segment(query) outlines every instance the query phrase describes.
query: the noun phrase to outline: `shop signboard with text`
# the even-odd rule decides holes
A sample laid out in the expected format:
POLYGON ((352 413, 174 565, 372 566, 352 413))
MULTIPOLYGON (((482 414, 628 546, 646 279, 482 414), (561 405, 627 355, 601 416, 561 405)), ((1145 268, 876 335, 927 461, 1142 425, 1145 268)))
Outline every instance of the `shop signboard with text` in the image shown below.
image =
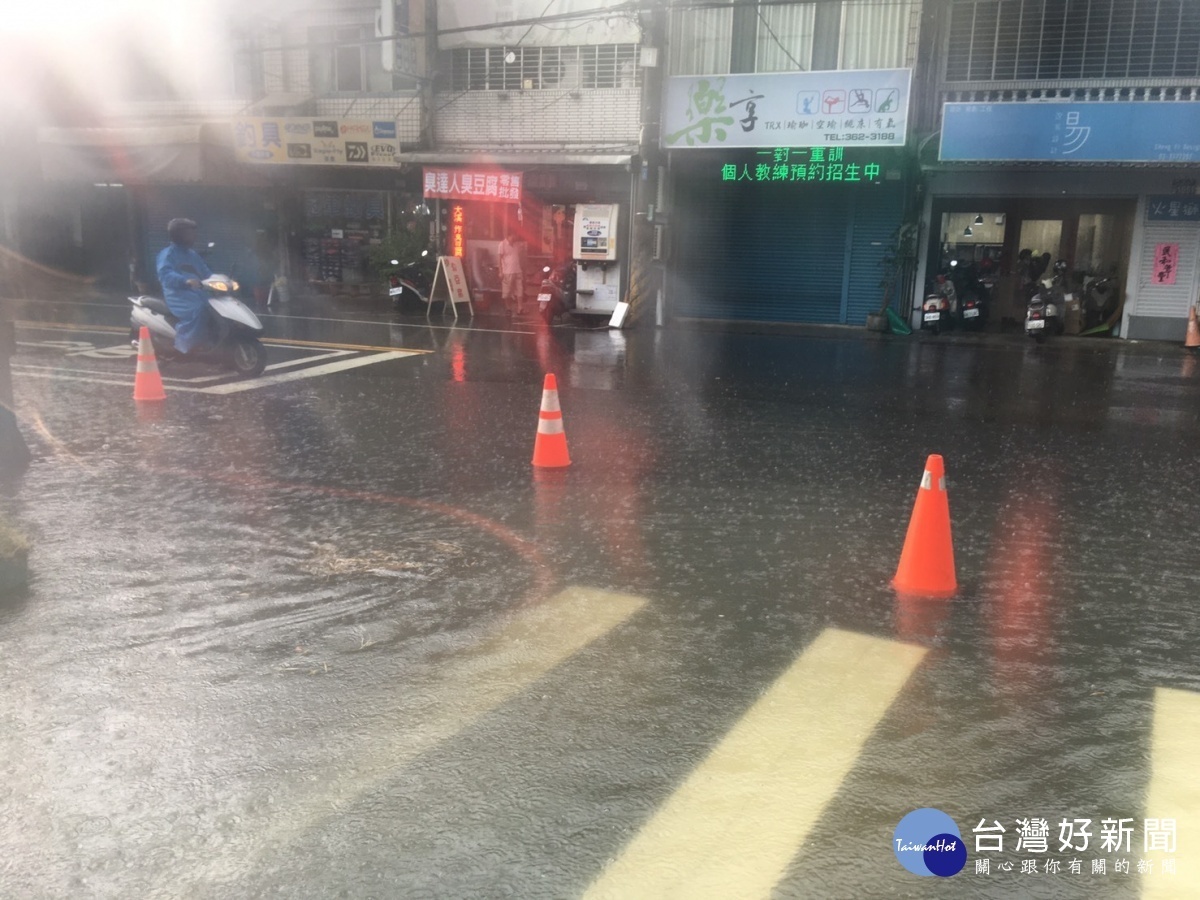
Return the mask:
POLYGON ((445 168, 425 167, 423 171, 423 195, 425 199, 464 200, 521 204, 524 173, 505 172, 494 170, 459 168, 445 168))
POLYGON ((940 159, 944 161, 1048 161, 1200 163, 1200 103, 1161 101, 1134 102, 948 103, 944 105, 940 159))
POLYGON ((255 164, 378 166, 395 166, 399 148, 396 125, 393 120, 362 120, 288 117, 266 118, 236 118, 233 123, 235 155, 240 161, 255 164))
POLYGON ((864 146, 902 146, 906 143, 911 69, 855 70, 672 77, 668 79, 663 114, 663 146, 669 149, 738 147, 742 148, 864 146))

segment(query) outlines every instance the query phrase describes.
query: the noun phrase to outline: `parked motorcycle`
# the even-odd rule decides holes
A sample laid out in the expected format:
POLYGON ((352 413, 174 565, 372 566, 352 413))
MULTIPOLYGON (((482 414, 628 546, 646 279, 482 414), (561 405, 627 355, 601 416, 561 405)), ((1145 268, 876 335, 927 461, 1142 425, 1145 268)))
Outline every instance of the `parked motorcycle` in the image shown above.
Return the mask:
POLYGON ((1082 306, 1083 310, 1083 328, 1085 332, 1102 329, 1114 315, 1118 307, 1118 293, 1115 277, 1092 279, 1085 286, 1082 306))
POLYGON ((930 330, 936 335, 953 326, 957 301, 957 293, 953 282, 944 274, 938 274, 922 305, 922 315, 921 326, 923 330, 930 330))
POLYGON ((991 298, 991 287, 981 276, 975 264, 962 265, 952 260, 950 275, 958 301, 958 311, 963 329, 980 330, 986 326, 988 309, 988 302, 991 298))
POLYGON ((389 296, 396 311, 400 311, 406 306, 419 304, 427 307, 432 286, 432 276, 425 263, 429 253, 427 249, 422 251, 419 258, 403 265, 396 259, 390 260, 391 266, 398 267, 388 274, 389 296))
POLYGON ((1039 283, 1039 287, 1028 302, 1025 324, 1025 333, 1039 343, 1043 342, 1049 333, 1060 335, 1064 333, 1063 313, 1066 297, 1065 284, 1067 265, 1064 260, 1058 260, 1054 265, 1052 278, 1042 279, 1039 283))
POLYGON ((253 377, 263 373, 267 360, 266 349, 259 340, 265 329, 254 312, 231 294, 239 288, 239 284, 227 275, 214 274, 200 282, 209 294, 208 303, 214 340, 211 346, 197 348, 186 354, 180 354, 174 346, 177 320, 163 299, 149 295, 131 296, 131 339, 136 347, 142 325, 149 329, 156 356, 164 362, 181 361, 195 361, 230 368, 241 377, 253 377))
POLYGON ((549 266, 543 267, 543 279, 537 297, 539 315, 547 325, 552 325, 557 317, 564 315, 574 308, 575 286, 575 267, 572 261, 556 270, 549 266))

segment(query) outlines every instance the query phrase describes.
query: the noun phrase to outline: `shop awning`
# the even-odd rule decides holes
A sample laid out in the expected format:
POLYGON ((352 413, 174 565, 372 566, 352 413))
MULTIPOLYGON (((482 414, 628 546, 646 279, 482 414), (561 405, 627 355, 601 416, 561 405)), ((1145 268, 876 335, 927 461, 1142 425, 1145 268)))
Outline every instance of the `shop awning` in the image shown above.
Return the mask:
POLYGON ((594 153, 556 150, 504 151, 424 151, 401 153, 396 156, 397 163, 450 166, 459 165, 513 167, 523 167, 541 165, 614 165, 628 165, 633 157, 634 149, 594 153))
POLYGON ((48 180, 96 183, 182 183, 199 182, 211 176, 211 168, 222 166, 224 159, 232 157, 232 133, 228 123, 193 123, 189 124, 132 124, 112 127, 72 128, 47 127, 38 130, 38 140, 43 174, 48 180))

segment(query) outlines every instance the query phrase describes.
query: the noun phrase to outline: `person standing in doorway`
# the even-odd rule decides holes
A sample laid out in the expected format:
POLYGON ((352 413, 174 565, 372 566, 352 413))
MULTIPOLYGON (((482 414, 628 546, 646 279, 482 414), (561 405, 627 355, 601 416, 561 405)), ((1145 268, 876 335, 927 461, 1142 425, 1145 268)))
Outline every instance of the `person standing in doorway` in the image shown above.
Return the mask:
POLYGON ((521 247, 515 231, 510 228, 499 245, 498 252, 501 278, 502 300, 510 314, 519 315, 523 314, 523 304, 524 294, 521 247))

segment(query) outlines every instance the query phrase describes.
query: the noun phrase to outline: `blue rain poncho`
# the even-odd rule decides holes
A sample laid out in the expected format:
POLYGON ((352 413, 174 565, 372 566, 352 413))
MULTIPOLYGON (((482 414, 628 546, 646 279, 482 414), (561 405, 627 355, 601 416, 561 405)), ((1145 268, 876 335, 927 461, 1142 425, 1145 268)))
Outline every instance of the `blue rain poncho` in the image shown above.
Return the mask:
POLYGON ((164 299, 169 309, 177 317, 175 347, 181 353, 186 353, 203 343, 207 335, 208 304, 205 293, 201 290, 189 287, 186 282, 191 279, 202 280, 211 275, 211 270, 197 252, 180 244, 172 243, 160 252, 156 261, 157 275, 163 289, 164 299))

